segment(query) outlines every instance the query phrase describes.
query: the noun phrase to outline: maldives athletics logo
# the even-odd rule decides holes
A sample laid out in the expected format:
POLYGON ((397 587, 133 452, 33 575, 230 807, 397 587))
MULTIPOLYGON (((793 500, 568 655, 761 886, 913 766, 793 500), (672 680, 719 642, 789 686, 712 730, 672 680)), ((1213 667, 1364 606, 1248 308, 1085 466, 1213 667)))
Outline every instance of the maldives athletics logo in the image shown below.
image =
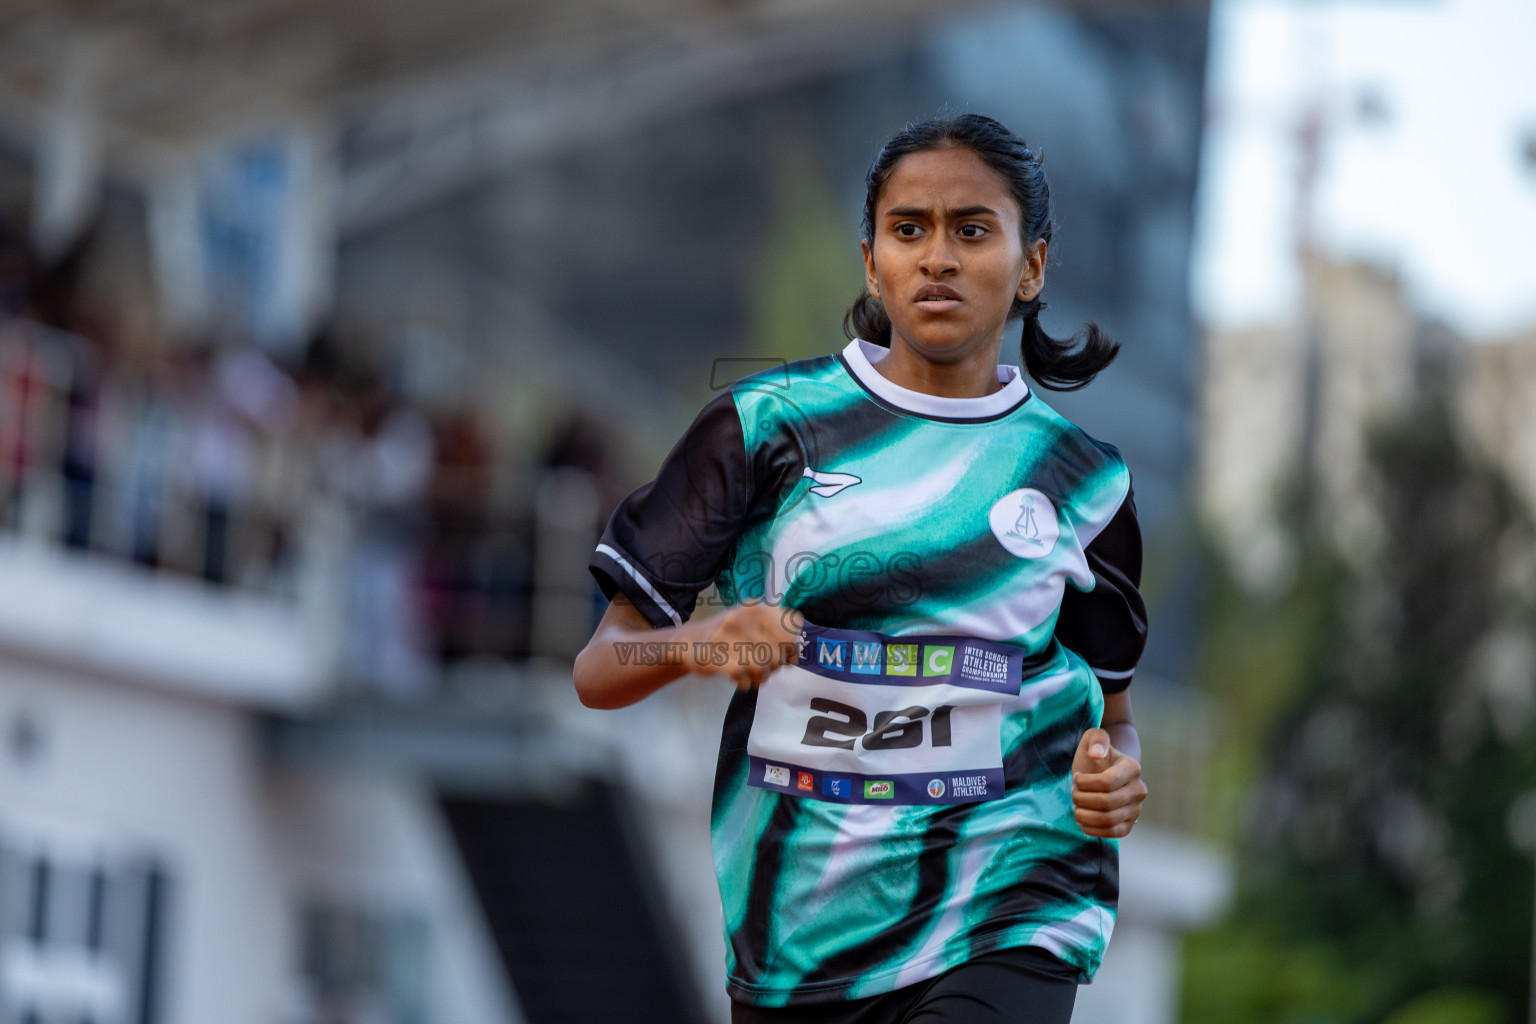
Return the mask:
POLYGON ((927 792, 930 798, 937 800, 943 797, 946 791, 946 786, 944 781, 939 778, 934 778, 927 783, 927 792))
POLYGON ((994 503, 989 513, 989 524, 994 535, 1009 552, 1021 558, 1042 558, 1053 551, 1060 534, 1060 525, 1055 507, 1046 495, 1034 488, 1022 488, 1008 493, 994 503))

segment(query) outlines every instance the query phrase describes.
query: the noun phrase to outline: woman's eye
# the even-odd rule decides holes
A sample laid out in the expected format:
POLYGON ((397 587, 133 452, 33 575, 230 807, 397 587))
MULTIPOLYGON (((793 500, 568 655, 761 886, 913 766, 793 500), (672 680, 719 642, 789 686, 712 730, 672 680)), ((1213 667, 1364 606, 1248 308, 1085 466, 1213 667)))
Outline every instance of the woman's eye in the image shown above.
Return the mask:
POLYGON ((971 224, 961 226, 959 230, 962 237, 971 238, 978 238, 985 234, 986 229, 980 225, 971 224))
POLYGON ((919 227, 915 224, 911 223, 904 223, 896 226, 895 231, 898 236, 903 237, 915 237, 919 231, 919 227))

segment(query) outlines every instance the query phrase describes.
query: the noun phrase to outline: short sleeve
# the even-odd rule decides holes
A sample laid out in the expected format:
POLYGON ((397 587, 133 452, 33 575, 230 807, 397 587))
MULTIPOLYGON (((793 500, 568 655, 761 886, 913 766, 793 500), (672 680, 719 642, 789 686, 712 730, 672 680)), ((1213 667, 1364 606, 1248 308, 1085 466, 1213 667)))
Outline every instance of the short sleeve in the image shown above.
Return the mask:
POLYGON ((1128 488, 1123 502, 1103 530, 1089 542, 1084 551, 1095 582, 1091 590, 1080 591, 1070 586, 1065 589, 1055 630, 1056 639, 1086 660, 1107 694, 1127 689, 1146 642, 1147 626, 1145 606, 1139 590, 1142 565, 1142 542, 1132 491, 1128 488))
POLYGON ((747 522, 753 483, 740 418, 730 389, 710 399, 664 460, 654 480, 632 491, 615 509, 588 566, 609 601, 620 591, 658 628, 685 623, 695 609, 697 597, 718 575, 747 522))

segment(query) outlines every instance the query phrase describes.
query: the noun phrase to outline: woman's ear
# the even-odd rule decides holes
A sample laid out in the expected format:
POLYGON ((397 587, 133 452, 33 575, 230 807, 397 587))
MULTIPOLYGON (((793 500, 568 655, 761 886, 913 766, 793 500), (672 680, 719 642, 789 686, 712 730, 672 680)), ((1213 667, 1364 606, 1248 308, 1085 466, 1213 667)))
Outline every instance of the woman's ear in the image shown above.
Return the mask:
POLYGON ((1047 248, 1045 239, 1038 239, 1025 248, 1025 265, 1016 294, 1021 301, 1029 301, 1037 297, 1043 290, 1047 248))
POLYGON ((876 299, 880 298, 878 282, 873 257, 872 247, 868 241, 861 239, 860 246, 866 270, 866 289, 870 295, 876 299))

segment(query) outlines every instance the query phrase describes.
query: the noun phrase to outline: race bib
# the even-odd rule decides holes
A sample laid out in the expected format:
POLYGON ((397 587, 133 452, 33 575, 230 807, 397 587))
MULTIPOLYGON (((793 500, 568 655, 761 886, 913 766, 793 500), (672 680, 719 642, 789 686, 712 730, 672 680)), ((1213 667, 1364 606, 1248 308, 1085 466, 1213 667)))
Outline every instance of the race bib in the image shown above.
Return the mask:
POLYGON ((798 796, 849 803, 946 804, 991 800, 1002 796, 1004 783, 1001 750, 1002 705, 1020 692, 1025 651, 1012 645, 965 636, 889 636, 873 632, 830 629, 806 624, 799 663, 778 668, 761 684, 748 744, 750 785, 798 796))

